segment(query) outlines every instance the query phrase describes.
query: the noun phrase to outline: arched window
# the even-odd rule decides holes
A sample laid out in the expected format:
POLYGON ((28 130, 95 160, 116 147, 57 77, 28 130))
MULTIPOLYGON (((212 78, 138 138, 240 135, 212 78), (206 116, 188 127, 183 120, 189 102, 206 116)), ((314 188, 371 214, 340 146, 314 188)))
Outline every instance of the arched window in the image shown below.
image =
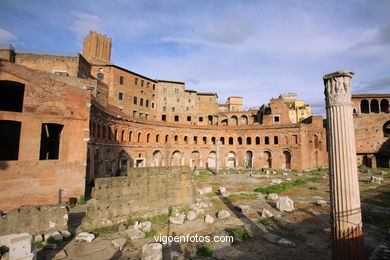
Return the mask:
POLYGON ((225 143, 225 139, 226 138, 222 137, 220 139, 222 145, 226 144, 225 143))
POLYGON ((379 104, 378 100, 374 99, 372 100, 371 101, 370 108, 372 113, 379 113, 379 104))
POLYGON ((255 141, 256 143, 256 145, 260 145, 260 137, 256 137, 255 141))
POLYGON ((124 141, 125 140, 124 136, 125 134, 125 130, 122 130, 121 133, 121 141, 124 141))
POLYGON ((167 144, 169 140, 169 135, 166 135, 165 138, 165 143, 167 144))
POLYGON ((100 124, 98 124, 97 127, 97 137, 100 138, 101 136, 101 131, 100 133, 101 129, 100 124))
POLYGON ((246 143, 247 145, 251 145, 251 137, 247 137, 246 139, 246 143))
POLYGON ((381 112, 385 113, 389 113, 389 101, 386 99, 382 99, 380 103, 381 112))
POLYGON ((388 121, 384 124, 383 129, 384 138, 385 137, 390 137, 390 121, 388 121))
POLYGON ((207 137, 205 135, 203 138, 203 144, 207 144, 207 137))
POLYGON ((229 145, 233 145, 233 137, 229 137, 229 145))
POLYGON ((141 133, 138 133, 137 142, 141 142, 141 133))
POLYGON ((197 144, 197 140, 198 140, 197 136, 194 136, 193 139, 194 144, 197 144))
POLYGON ((150 133, 147 134, 147 138, 146 142, 149 143, 150 141, 150 133))
POLYGON ((157 134, 155 140, 156 143, 159 143, 159 134, 157 134))
POLYGON ((269 137, 267 135, 265 138, 265 143, 267 146, 270 142, 269 141, 269 137))
POLYGON ((108 129, 108 140, 111 140, 112 136, 112 132, 111 127, 107 127, 108 129))
POLYGON ((5 111, 17 112, 21 112, 23 111, 23 107, 24 93, 25 86, 24 84, 12 81, 0 80, 0 110, 5 111))
POLYGON ((317 149, 319 148, 319 139, 317 135, 314 135, 314 148, 317 149))
POLYGON ((274 144, 278 144, 278 136, 274 136, 274 144))
POLYGON ((115 129, 114 133, 113 140, 118 140, 118 129, 115 129))
POLYGON ((178 141, 178 135, 175 135, 174 137, 174 141, 177 145, 178 141))
POLYGON ((243 138, 239 137, 238 137, 237 141, 238 139, 238 144, 241 145, 242 145, 242 139, 243 138))
POLYGON ((216 143, 216 139, 217 138, 213 137, 211 139, 212 144, 215 145, 216 143))
POLYGON ((188 136, 184 136, 183 140, 184 144, 188 144, 188 136))
POLYGON ((128 136, 129 140, 127 141, 132 142, 132 140, 133 142, 132 137, 133 132, 131 131, 129 131, 129 138, 128 136))
POLYGON ((291 169, 291 156, 290 152, 286 151, 283 152, 284 158, 284 168, 287 169, 291 169))
POLYGON ((362 100, 360 104, 360 109, 361 113, 368 114, 370 110, 369 105, 369 104, 368 100, 362 100))
POLYGON ((103 73, 99 73, 98 72, 97 77, 99 81, 103 81, 104 79, 104 74, 103 73))

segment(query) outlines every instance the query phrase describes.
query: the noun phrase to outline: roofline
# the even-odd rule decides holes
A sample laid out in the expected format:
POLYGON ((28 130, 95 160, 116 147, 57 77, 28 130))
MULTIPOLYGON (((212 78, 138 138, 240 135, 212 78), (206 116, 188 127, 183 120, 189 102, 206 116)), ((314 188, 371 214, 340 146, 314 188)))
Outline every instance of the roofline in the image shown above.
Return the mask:
POLYGON ((197 92, 198 95, 210 95, 217 96, 218 97, 217 93, 207 92, 197 92))
POLYGON ((186 83, 178 81, 165 80, 161 80, 157 79, 156 82, 165 82, 170 83, 183 84, 183 85, 186 83))
POLYGON ((158 81, 154 79, 152 79, 142 75, 129 70, 113 64, 91 64, 91 66, 104 67, 114 67, 121 70, 135 75, 151 81, 155 83, 159 82, 158 81))
POLYGON ((390 94, 352 94, 352 98, 363 98, 378 97, 390 97, 390 94))

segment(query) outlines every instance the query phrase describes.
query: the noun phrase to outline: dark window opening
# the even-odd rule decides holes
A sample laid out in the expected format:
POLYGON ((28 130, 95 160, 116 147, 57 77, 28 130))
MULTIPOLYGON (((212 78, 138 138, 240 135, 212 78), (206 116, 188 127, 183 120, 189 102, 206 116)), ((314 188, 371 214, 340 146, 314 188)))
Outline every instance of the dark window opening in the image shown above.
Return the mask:
POLYGON ((379 110, 379 104, 378 100, 374 99, 372 100, 371 101, 370 108, 372 113, 377 113, 381 112, 379 110))
POLYGON ((366 114, 370 113, 369 112, 369 104, 368 100, 362 100, 360 106, 360 112, 366 114))
POLYGON ((207 137, 203 137, 203 144, 207 144, 207 137))
POLYGON ((229 137, 229 145, 233 145, 233 137, 229 137))
POLYGON ((388 113, 389 113, 389 101, 385 99, 381 100, 380 104, 381 112, 388 113))
POLYGON ((279 122, 280 120, 279 116, 274 116, 274 122, 279 122))
POLYGON ((5 160, 18 160, 19 150, 20 132, 21 126, 21 122, 16 121, 4 120, 0 120, 0 161, 5 160))
POLYGON ((177 115, 175 116, 174 117, 174 121, 178 122, 179 120, 179 116, 177 115))
POLYGON ((137 98, 138 97, 134 96, 133 101, 134 104, 137 104, 137 98))
POLYGON ((211 141, 214 146, 216 143, 216 138, 214 137, 212 137, 211 141))
POLYGON ((242 145, 242 138, 240 137, 238 137, 238 144, 241 145, 242 145))
POLYGON ((24 84, 19 83, 11 81, 0 81, 0 110, 6 111, 17 112, 22 112, 23 108, 24 88, 24 84))
POLYGON ((98 73, 97 76, 99 81, 103 81, 104 79, 104 74, 102 73, 98 73))
POLYGON ((146 100, 145 102, 145 106, 148 107, 149 107, 149 100, 146 100))
POLYGON ((119 100, 123 100, 123 93, 121 92, 119 92, 118 97, 119 100))
POLYGON ((124 83, 124 77, 122 76, 120 76, 119 81, 119 82, 122 86, 124 83))
POLYGON ((59 159, 59 154, 60 142, 61 134, 63 127, 63 125, 57 124, 43 123, 45 124, 42 124, 41 132, 40 153, 40 160, 44 160, 59 159))
POLYGON ((246 142, 247 145, 251 145, 251 138, 249 137, 247 137, 246 142))
POLYGON ((168 143, 169 137, 169 135, 166 135, 165 138, 165 143, 168 143))
POLYGON ((199 122, 203 122, 203 117, 199 117, 199 122))
POLYGON ((143 106, 143 100, 144 102, 143 98, 140 98, 140 105, 143 106))
POLYGON ((135 85, 139 84, 138 83, 138 78, 135 78, 134 81, 135 85))
POLYGON ((166 115, 162 115, 162 121, 166 121, 166 115))
POLYGON ((174 142, 177 143, 178 141, 178 135, 175 135, 174 138, 174 142))
POLYGON ((187 116, 187 121, 191 121, 191 116, 187 116))
POLYGON ((255 141, 256 143, 256 145, 260 145, 260 137, 256 137, 255 141))
POLYGON ((194 139, 194 144, 197 144, 197 136, 194 136, 193 141, 194 139))
POLYGON ((220 139, 222 145, 226 144, 225 143, 225 139, 226 138, 222 137, 220 139))
POLYGON ((274 136, 274 144, 278 144, 278 137, 276 136, 274 136))
POLYGON ((188 142, 188 137, 186 136, 184 136, 184 143, 187 144, 188 142))
POLYGON ((265 144, 267 144, 268 146, 269 142, 269 137, 267 137, 269 136, 265 137, 265 144))

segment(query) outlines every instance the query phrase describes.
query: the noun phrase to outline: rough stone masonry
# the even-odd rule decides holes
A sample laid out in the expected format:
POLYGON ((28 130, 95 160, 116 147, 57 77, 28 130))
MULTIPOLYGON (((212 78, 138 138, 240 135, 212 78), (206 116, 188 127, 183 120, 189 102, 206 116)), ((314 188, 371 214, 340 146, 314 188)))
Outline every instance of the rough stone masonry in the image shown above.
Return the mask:
POLYGON ((192 181, 192 173, 189 167, 184 166, 182 167, 165 167, 143 168, 132 168, 128 170, 128 176, 112 178, 97 178, 92 193, 93 200, 88 206, 86 214, 82 225, 84 229, 93 229, 104 226, 108 226, 126 220, 130 217, 134 218, 144 216, 158 215, 167 212, 168 208, 171 207, 193 204, 194 194, 194 187, 192 181))

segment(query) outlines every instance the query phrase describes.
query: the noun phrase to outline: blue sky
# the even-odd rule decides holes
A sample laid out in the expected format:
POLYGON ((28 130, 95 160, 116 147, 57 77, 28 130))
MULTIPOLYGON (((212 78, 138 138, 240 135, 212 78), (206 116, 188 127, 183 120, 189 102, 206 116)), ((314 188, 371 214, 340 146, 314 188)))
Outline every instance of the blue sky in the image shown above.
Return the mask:
POLYGON ((130 0, 126 1, 58 0, 0 0, 0 43, 11 43, 16 47, 71 52, 81 52, 82 40, 91 29, 106 34, 113 39, 112 61, 118 65, 149 77, 169 80, 184 81, 188 89, 217 92, 221 103, 229 96, 243 96, 246 107, 259 106, 282 93, 293 92, 312 106, 316 114, 324 114, 323 75, 339 70, 350 70, 356 72, 353 81, 353 93, 390 93, 390 0, 345 0, 341 1, 295 0, 246 1, 212 0, 130 0))

